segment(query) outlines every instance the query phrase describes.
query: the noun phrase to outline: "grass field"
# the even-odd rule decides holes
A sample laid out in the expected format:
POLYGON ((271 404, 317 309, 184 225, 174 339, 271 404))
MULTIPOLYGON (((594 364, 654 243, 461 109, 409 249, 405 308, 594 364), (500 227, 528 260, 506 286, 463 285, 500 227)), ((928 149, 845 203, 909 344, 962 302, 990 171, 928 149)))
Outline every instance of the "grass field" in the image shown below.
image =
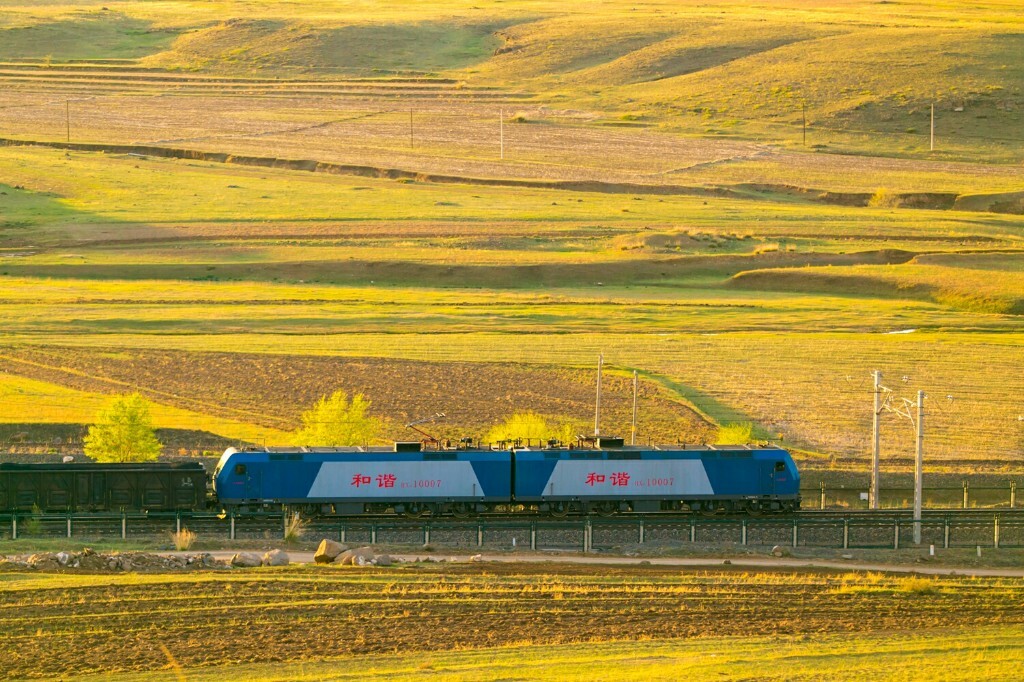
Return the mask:
POLYGON ((5 626, 0 667, 9 679, 67 677, 105 679, 347 679, 353 674, 432 675, 455 679, 500 679, 510 674, 527 679, 622 679, 645 679, 679 669, 729 679, 814 679, 868 675, 897 680, 956 653, 959 664, 936 670, 936 679, 1000 678, 1019 654, 1021 580, 1006 578, 928 578, 846 573, 684 571, 655 567, 468 565, 423 565, 388 570, 293 567, 282 570, 181 575, 0 575, 0 618, 5 626), (73 660, 45 655, 57 640, 78 654, 73 660))
MULTIPOLYGON (((628 375, 643 373, 640 439, 707 441, 718 424, 753 421, 756 434, 807 452, 805 465, 860 468, 868 450, 871 369, 907 397, 920 387, 929 392, 926 451, 933 470, 1020 473, 1024 446, 1020 398, 1024 171, 1021 140, 1023 16, 1015 3, 992 0, 967 6, 791 0, 753 9, 741 3, 607 2, 594 12, 547 1, 394 3, 376 8, 341 0, 301 8, 269 2, 36 4, 0 1, 0 134, 13 145, 0 145, 0 341, 3 432, 51 440, 79 432, 105 394, 138 389, 157 402, 160 426, 215 441, 285 442, 305 404, 335 387, 363 391, 403 438, 402 423, 437 410, 453 415, 445 434, 478 434, 509 412, 537 405, 553 421, 589 422, 591 369, 600 352, 614 370, 605 430, 628 432, 628 375), (936 150, 929 150, 930 106, 936 104, 936 150)), ((912 449, 910 425, 887 414, 883 442, 888 467, 902 468, 912 449)))

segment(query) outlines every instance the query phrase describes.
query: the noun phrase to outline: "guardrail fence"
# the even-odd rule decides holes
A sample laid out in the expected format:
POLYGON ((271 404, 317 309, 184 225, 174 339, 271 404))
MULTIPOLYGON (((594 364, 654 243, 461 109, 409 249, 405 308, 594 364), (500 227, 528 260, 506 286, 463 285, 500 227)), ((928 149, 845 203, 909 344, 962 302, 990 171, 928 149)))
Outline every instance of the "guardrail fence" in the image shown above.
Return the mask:
MULTIPOLYGON (((1024 511, 977 511, 939 512, 931 510, 915 521, 910 514, 897 512, 851 513, 814 512, 782 517, 627 517, 562 519, 494 519, 362 520, 319 518, 306 520, 303 535, 310 540, 327 537, 351 544, 431 545, 467 548, 522 548, 579 551, 616 550, 625 551, 645 545, 678 546, 774 546, 840 548, 912 548, 915 522, 921 525, 921 546, 1012 548, 1024 547, 1024 511)), ((179 513, 125 513, 46 515, 23 514, 0 515, 0 538, 9 540, 29 538, 150 539, 169 536, 185 527, 204 539, 281 541, 285 535, 286 515, 278 512, 244 517, 185 512, 179 513)))

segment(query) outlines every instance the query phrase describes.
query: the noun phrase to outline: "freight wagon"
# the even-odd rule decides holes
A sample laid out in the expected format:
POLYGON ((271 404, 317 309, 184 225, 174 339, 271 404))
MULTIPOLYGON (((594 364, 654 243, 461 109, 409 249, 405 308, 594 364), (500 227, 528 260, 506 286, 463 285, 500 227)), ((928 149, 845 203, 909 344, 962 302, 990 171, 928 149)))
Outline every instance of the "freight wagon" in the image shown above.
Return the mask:
POLYGON ((112 464, 73 463, 59 464, 25 464, 3 463, 0 467, 0 510, 28 512, 37 509, 46 512, 139 510, 148 511, 203 510, 207 505, 207 474, 200 463, 158 463, 112 464))

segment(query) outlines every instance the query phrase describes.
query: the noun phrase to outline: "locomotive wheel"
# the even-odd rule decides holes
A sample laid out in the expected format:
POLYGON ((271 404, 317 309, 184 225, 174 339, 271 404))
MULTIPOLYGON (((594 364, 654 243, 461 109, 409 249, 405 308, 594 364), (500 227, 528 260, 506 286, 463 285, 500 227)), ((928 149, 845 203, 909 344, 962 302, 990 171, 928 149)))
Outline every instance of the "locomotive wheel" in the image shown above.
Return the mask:
POLYGON ((476 514, 475 506, 471 503, 454 503, 451 507, 451 512, 454 518, 465 519, 470 518, 476 514))
POLYGON ((595 502, 594 511, 598 516, 607 517, 613 516, 619 511, 616 503, 609 501, 600 502, 596 503, 595 502))
POLYGON ((419 519, 430 515, 431 511, 429 507, 424 505, 407 505, 402 515, 411 519, 419 519))
POLYGON ((570 510, 570 504, 567 502, 553 502, 549 504, 549 514, 554 517, 563 518, 567 516, 570 510))
POLYGON ((751 516, 760 516, 764 511, 760 501, 755 500, 747 501, 746 508, 746 512, 751 516))

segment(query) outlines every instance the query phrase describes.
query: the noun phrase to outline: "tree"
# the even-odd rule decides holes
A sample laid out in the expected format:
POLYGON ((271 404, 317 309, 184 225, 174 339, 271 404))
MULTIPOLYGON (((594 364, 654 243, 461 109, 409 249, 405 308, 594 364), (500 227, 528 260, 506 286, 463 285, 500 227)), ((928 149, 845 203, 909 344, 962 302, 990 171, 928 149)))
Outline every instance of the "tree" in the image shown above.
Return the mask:
POLYGON ((340 390, 329 396, 324 396, 309 410, 304 413, 301 418, 303 425, 294 435, 295 445, 312 446, 343 446, 360 445, 379 440, 385 425, 384 420, 366 414, 371 404, 362 394, 355 394, 350 402, 346 393, 340 390))
POLYGON ((98 462, 135 462, 156 460, 163 446, 156 438, 152 424, 148 403, 140 394, 134 393, 117 396, 103 409, 98 413, 95 423, 89 427, 89 431, 84 440, 86 454, 98 462))
POLYGON ((507 418, 504 422, 491 428, 484 440, 491 443, 521 439, 526 440, 535 440, 546 439, 551 435, 551 431, 544 417, 534 412, 526 412, 524 413, 516 413, 507 418))

